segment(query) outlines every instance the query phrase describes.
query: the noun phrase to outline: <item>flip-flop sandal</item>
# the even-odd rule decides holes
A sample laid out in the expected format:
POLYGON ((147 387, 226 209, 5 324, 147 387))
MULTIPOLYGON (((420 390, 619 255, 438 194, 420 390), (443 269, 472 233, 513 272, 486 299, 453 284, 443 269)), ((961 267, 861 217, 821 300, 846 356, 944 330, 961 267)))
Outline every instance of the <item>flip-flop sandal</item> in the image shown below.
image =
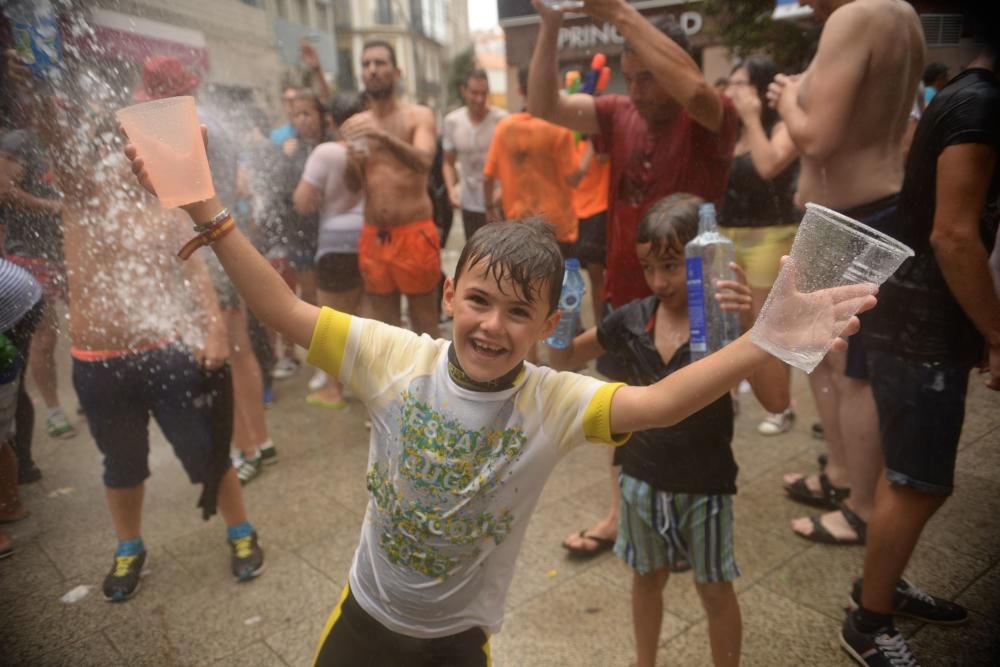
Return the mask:
POLYGON ((821 472, 818 476, 821 488, 818 496, 813 490, 809 488, 806 482, 807 476, 802 476, 793 483, 784 485, 784 489, 791 499, 807 505, 835 510, 839 508, 839 504, 850 495, 850 489, 846 487, 836 487, 831 484, 825 472, 821 472))
POLYGON ((308 405, 320 407, 331 410, 343 410, 347 408, 347 404, 346 400, 342 399, 338 401, 329 401, 314 395, 308 395, 305 400, 308 405))
POLYGON ((847 523, 855 532, 855 538, 838 538, 828 531, 823 525, 819 516, 809 516, 812 526, 812 530, 808 535, 794 531, 796 535, 804 539, 818 543, 842 546, 864 545, 866 540, 867 523, 852 511, 842 505, 839 510, 847 523))
POLYGON ((598 545, 593 549, 586 549, 573 546, 564 541, 561 546, 569 552, 570 557, 585 559, 592 558, 613 548, 616 540, 603 538, 587 534, 586 529, 579 531, 578 535, 581 539, 590 541, 598 545))

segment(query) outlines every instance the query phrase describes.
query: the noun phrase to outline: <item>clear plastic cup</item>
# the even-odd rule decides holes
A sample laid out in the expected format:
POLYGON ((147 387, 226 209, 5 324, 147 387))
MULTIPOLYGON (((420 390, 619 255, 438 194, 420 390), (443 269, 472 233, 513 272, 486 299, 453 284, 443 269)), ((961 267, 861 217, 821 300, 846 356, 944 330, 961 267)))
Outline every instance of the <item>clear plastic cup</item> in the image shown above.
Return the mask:
POLYGON ((210 199, 215 193, 194 100, 190 95, 152 101, 117 110, 116 115, 143 160, 153 186, 162 205, 170 208, 210 199))
POLYGON ((882 233, 846 216, 816 204, 808 203, 787 262, 783 267, 751 331, 751 340, 760 347, 789 364, 809 373, 819 364, 843 329, 849 316, 856 314, 863 298, 838 303, 829 289, 851 285, 871 285, 872 291, 888 279, 913 252, 911 248, 882 233))

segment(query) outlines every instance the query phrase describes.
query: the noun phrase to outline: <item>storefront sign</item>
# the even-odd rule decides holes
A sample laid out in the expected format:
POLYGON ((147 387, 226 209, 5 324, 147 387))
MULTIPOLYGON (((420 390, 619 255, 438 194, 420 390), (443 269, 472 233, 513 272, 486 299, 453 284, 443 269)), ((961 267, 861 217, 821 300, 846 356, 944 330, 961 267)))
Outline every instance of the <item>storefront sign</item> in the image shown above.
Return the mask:
MULTIPOLYGON (((559 32, 558 43, 558 49, 590 49, 603 47, 609 45, 622 45, 625 41, 615 26, 609 23, 605 23, 601 25, 587 24, 562 27, 559 32)), ((690 11, 679 14, 676 20, 688 36, 698 34, 703 29, 704 21, 701 13, 690 11)))

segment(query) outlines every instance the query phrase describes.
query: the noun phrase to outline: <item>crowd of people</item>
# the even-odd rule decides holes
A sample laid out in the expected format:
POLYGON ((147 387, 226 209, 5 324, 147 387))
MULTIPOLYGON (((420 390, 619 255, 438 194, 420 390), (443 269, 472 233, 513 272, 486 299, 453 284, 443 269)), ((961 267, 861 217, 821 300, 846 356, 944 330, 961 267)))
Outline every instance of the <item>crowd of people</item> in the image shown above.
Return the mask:
MULTIPOLYGON (((742 638, 733 511, 739 469, 733 453, 735 387, 745 379, 768 414, 756 430, 779 438, 795 424, 790 368, 743 337, 702 361, 691 362, 684 247, 698 232, 700 206, 713 203, 736 250, 733 280, 720 282, 720 301, 750 330, 766 299, 794 325, 788 336, 801 345, 832 342, 832 350, 809 378, 826 450, 814 471, 785 474, 783 491, 793 500, 827 512, 795 519, 789 528, 805 541, 865 547, 864 571, 843 585, 853 601, 838 640, 858 665, 917 665, 893 616, 959 625, 968 612, 902 577, 923 528, 951 493, 970 371, 983 367, 988 387, 1000 390, 1000 168, 1000 48, 993 42, 953 78, 941 63, 928 63, 919 17, 903 0, 814 0, 807 3, 824 26, 814 58, 801 73, 783 72, 764 52, 740 59, 723 82, 706 81, 677 22, 648 20, 625 0, 586 0, 582 12, 615 26, 625 43, 618 70, 627 94, 562 93, 557 48, 564 13, 532 0, 541 22, 530 65, 518 74, 523 109, 510 114, 491 105, 486 72, 472 68, 460 83, 463 106, 448 113, 439 132, 433 110, 401 99, 396 52, 388 41, 369 40, 361 51, 362 94, 329 91, 311 47, 301 52, 312 85, 282 90, 286 123, 276 128, 259 108, 234 115, 202 95, 200 76, 172 56, 146 59, 133 101, 195 96, 217 195, 175 210, 158 205, 143 157, 91 91, 67 82, 54 96, 7 56, 4 81, 20 90, 20 110, 0 135, 0 215, 5 233, 0 282, 0 522, 26 517, 16 486, 41 479, 30 453, 34 412, 24 381, 30 371, 54 439, 78 435, 59 401, 55 359, 60 307, 67 309, 73 385, 90 434, 103 455, 106 497, 117 542, 102 593, 112 602, 135 595, 146 556, 141 525, 152 415, 200 493, 202 516, 222 514, 236 581, 249 582, 264 570, 264 554, 245 505, 246 486, 278 459, 265 408, 283 403, 273 382, 299 373, 301 348, 314 371, 305 401, 335 419, 351 398, 366 406, 370 429, 367 516, 347 584, 320 638, 315 665, 486 665, 529 517, 551 470, 566 452, 585 441, 609 444, 608 513, 562 541, 571 559, 612 552, 630 567, 637 666, 655 665, 666 582, 671 573, 693 570, 715 665, 739 664, 742 638), (774 288, 806 201, 826 206, 908 244, 916 253, 879 289, 863 284, 809 294, 774 288), (585 266, 594 310, 566 349, 543 344, 556 326, 565 259, 585 266), (458 214, 466 240, 453 276, 443 274, 440 254, 458 214), (570 372, 593 362, 605 380, 570 372)), ((10 539, 0 531, 0 557, 12 554, 10 539)))

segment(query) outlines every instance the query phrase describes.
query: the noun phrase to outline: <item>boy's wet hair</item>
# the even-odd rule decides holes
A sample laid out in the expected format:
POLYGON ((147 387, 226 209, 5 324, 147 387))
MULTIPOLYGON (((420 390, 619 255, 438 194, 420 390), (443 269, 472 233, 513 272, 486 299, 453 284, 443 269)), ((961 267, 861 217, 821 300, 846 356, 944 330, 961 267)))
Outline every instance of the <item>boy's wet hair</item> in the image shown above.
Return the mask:
POLYGON ((704 201, 699 197, 686 193, 675 193, 657 200, 648 210, 640 222, 636 244, 650 243, 653 254, 658 255, 668 252, 683 254, 685 245, 697 235, 699 222, 698 208, 704 201))
POLYGON ((523 221, 510 221, 490 223, 479 229, 465 245, 458 260, 454 278, 456 285, 463 271, 480 262, 485 262, 485 274, 493 276, 501 292, 506 294, 503 283, 505 279, 512 281, 517 294, 532 304, 543 298, 548 300, 548 315, 555 311, 560 297, 564 267, 563 259, 552 227, 538 218, 531 218, 523 221), (548 290, 547 294, 541 293, 544 288, 548 290))

